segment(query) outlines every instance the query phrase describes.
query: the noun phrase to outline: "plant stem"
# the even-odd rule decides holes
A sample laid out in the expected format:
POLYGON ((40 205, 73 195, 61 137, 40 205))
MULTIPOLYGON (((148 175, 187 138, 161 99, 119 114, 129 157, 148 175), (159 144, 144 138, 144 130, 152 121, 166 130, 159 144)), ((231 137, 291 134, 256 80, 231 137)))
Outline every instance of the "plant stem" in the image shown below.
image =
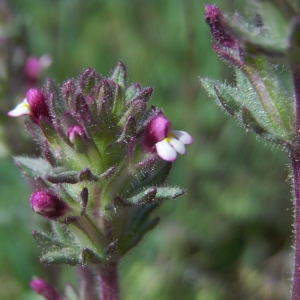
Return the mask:
POLYGON ((111 262, 99 268, 98 274, 99 274, 100 296, 100 300, 119 300, 119 290, 118 277, 117 262, 111 262))
POLYGON ((294 270, 292 288, 292 300, 300 300, 300 162, 298 158, 292 158, 292 162, 294 191, 294 206, 295 206, 294 210, 295 226, 294 224, 295 230, 295 234, 294 247, 295 251, 294 258, 295 262, 294 263, 294 270))
POLYGON ((300 300, 300 159, 299 155, 300 151, 300 69, 292 67, 293 80, 294 86, 295 110, 295 136, 296 150, 292 153, 291 157, 293 173, 294 195, 294 210, 295 226, 294 224, 295 232, 294 248, 295 250, 294 259, 295 261, 294 266, 294 270, 292 288, 292 300, 300 300))
POLYGON ((96 279, 92 271, 86 267, 80 266, 77 268, 80 278, 80 300, 98 300, 98 298, 95 292, 95 283, 96 279))

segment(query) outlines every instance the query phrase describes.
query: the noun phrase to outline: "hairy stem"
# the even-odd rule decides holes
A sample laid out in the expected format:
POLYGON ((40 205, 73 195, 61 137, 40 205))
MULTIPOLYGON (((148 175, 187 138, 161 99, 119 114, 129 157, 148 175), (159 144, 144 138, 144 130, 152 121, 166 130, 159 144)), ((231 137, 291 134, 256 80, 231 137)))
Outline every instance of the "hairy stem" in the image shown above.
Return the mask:
POLYGON ((295 237, 294 244, 295 254, 294 261, 295 259, 294 266, 294 270, 292 288, 292 300, 300 300, 300 163, 299 159, 293 158, 292 161, 293 174, 294 186, 294 200, 295 206, 294 210, 295 226, 294 224, 295 230, 295 237))
POLYGON ((100 295, 100 300, 119 300, 119 291, 118 276, 117 263, 115 262, 111 262, 107 264, 106 264, 99 268, 98 275, 99 275, 100 295))
POLYGON ((77 268, 80 278, 80 300, 98 300, 98 297, 96 296, 95 289, 95 280, 93 272, 89 269, 86 267, 80 266, 77 268))
POLYGON ((292 163, 293 174, 294 194, 294 210, 295 226, 294 224, 295 232, 295 239, 294 243, 295 255, 294 253, 295 259, 294 270, 292 288, 292 300, 300 300, 300 159, 299 155, 300 151, 300 69, 292 67, 292 70, 294 87, 295 109, 295 137, 296 149, 291 157, 292 163))

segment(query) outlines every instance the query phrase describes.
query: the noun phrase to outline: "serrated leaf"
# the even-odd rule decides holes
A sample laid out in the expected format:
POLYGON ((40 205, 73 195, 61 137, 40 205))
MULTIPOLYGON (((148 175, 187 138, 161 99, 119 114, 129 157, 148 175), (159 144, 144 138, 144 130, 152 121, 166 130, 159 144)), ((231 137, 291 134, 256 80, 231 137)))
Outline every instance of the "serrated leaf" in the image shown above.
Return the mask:
POLYGON ((52 169, 47 162, 47 161, 41 158, 32 158, 26 157, 18 156, 13 158, 15 163, 20 170, 23 175, 25 175, 30 178, 35 179, 39 177, 45 177, 49 172, 52 169))

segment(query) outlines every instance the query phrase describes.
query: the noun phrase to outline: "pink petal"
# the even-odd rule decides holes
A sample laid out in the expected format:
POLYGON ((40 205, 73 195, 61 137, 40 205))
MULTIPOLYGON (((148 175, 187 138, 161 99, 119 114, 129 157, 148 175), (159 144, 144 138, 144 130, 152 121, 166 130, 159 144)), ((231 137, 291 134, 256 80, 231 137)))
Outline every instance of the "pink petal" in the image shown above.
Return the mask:
POLYGON ((174 148, 165 140, 164 140, 155 144, 155 146, 158 156, 162 158, 163 160, 172 162, 173 161, 176 159, 177 154, 174 148))
POLYGON ((171 130, 170 133, 171 133, 181 142, 185 144, 191 144, 193 141, 193 139, 191 135, 184 131, 175 130, 171 130))
POLYGON ((184 143, 183 143, 177 139, 173 137, 169 137, 169 142, 174 149, 179 153, 181 154, 185 154, 186 153, 186 149, 184 143))
POLYGON ((147 125, 145 131, 144 147, 146 151, 149 151, 149 149, 153 149, 154 145, 158 142, 162 141, 167 135, 168 134, 171 127, 171 123, 163 114, 159 114, 159 115, 154 116, 147 125))

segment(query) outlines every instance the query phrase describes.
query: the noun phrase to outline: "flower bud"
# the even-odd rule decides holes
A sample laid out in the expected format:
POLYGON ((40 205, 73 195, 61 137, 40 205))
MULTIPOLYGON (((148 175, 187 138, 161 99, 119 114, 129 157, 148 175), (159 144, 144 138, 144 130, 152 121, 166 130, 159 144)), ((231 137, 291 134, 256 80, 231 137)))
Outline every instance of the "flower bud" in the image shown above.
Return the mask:
POLYGON ((213 5, 205 5, 205 22, 209 25, 211 33, 211 34, 215 40, 225 47, 231 48, 235 47, 236 43, 235 39, 227 33, 221 21, 222 14, 220 10, 217 6, 213 5))
POLYGON ((47 190, 43 190, 41 191, 37 191, 32 194, 30 199, 31 205, 32 210, 39 214, 48 219, 53 220, 57 219, 66 214, 66 213, 70 208, 67 204, 56 195, 47 190))
POLYGON ((38 294, 44 297, 45 299, 50 300, 63 300, 63 299, 51 285, 43 280, 39 278, 34 278, 30 283, 31 288, 38 294))
POLYGON ((75 142, 76 135, 77 135, 83 139, 86 139, 86 135, 82 127, 78 125, 74 125, 70 127, 68 131, 68 136, 71 143, 74 144, 75 142))
POLYGON ((45 101, 44 95, 42 94, 40 90, 36 89, 32 88, 34 89, 29 89, 26 94, 26 99, 30 108, 30 115, 35 123, 38 123, 38 121, 40 117, 45 118, 49 120, 51 119, 50 116, 48 107, 45 101))

